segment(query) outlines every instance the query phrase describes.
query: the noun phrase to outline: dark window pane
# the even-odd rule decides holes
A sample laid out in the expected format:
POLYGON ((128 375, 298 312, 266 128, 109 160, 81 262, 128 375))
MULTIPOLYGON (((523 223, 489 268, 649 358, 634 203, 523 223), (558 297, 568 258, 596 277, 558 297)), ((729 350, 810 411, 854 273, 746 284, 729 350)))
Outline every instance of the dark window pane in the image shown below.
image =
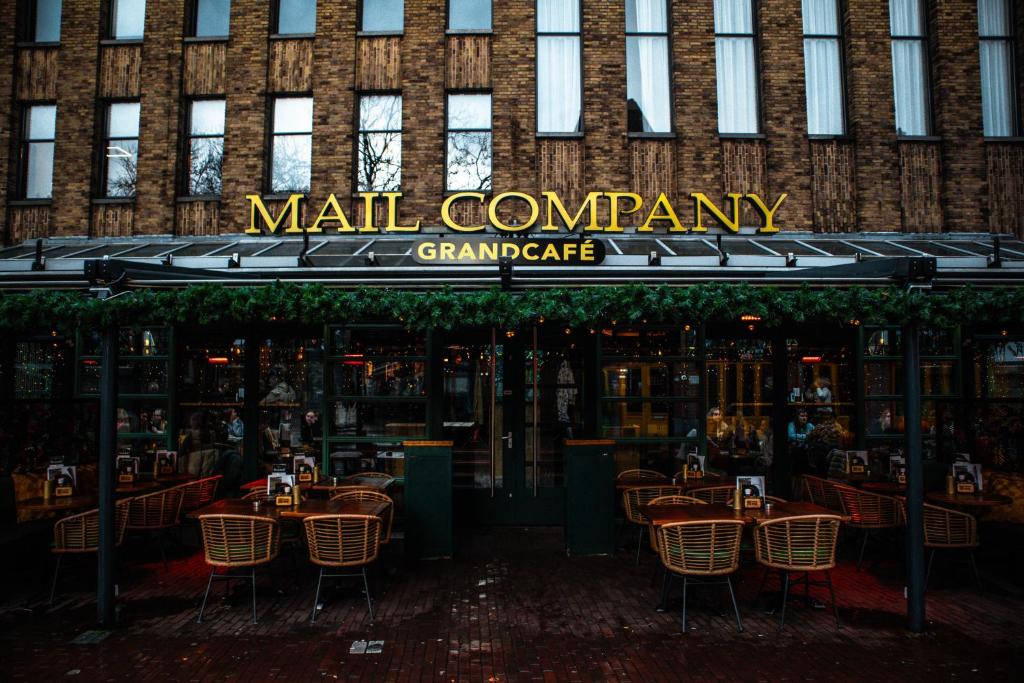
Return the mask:
POLYGON ((382 401, 367 402, 349 401, 337 401, 330 404, 332 435, 336 436, 401 437, 424 436, 426 432, 426 402, 382 401))
POLYGON ((332 332, 332 353, 361 356, 421 356, 426 354, 424 333, 392 328, 335 328, 332 332))
POLYGON ((333 369, 333 395, 340 396, 395 397, 400 396, 426 396, 426 389, 424 375, 425 364, 420 361, 396 361, 365 359, 346 359, 340 361, 333 369))

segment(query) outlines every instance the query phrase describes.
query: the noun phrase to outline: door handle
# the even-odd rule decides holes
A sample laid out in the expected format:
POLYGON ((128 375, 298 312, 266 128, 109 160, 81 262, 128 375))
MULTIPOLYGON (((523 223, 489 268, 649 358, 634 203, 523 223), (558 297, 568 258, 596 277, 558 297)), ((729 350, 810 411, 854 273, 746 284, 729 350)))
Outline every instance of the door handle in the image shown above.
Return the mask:
POLYGON ((507 448, 512 449, 513 445, 513 434, 510 430, 507 435, 501 437, 502 440, 506 442, 507 448))

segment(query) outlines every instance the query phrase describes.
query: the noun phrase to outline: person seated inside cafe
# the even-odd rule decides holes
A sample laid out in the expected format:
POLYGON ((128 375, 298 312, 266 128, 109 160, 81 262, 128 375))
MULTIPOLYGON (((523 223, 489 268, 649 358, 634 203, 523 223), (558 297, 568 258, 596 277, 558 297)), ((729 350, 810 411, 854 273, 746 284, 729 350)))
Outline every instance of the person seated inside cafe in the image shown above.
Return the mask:
POLYGON ((313 410, 308 410, 305 414, 301 423, 301 440, 303 445, 313 446, 320 442, 322 435, 322 430, 317 411, 313 410))
POLYGON ((796 413, 793 420, 789 423, 787 429, 788 439, 791 447, 795 445, 803 447, 806 443, 807 437, 814 429, 814 424, 809 421, 809 415, 806 408, 799 408, 796 413))
POLYGON ((731 425, 723 417, 721 408, 714 406, 707 412, 707 443, 710 466, 715 469, 727 470, 729 465, 728 457, 734 447, 735 433, 731 425))
POLYGON ((815 469, 820 472, 827 471, 828 464, 827 459, 830 452, 835 449, 842 449, 847 439, 848 435, 842 427, 836 420, 832 409, 823 407, 818 410, 816 421, 816 425, 806 438, 809 459, 816 465, 815 469))

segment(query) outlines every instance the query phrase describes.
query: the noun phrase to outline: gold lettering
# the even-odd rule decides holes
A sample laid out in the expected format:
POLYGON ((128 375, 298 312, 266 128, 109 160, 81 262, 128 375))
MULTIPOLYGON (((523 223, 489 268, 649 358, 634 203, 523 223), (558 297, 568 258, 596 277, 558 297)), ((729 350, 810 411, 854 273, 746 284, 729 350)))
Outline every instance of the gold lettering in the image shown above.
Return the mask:
POLYGON ((774 215, 788 195, 783 192, 773 206, 769 209, 759 196, 754 194, 748 194, 744 197, 752 203, 764 219, 764 225, 757 231, 760 233, 776 233, 780 229, 774 225, 774 215))
POLYGON ((549 243, 545 248, 542 256, 542 260, 553 260, 557 261, 560 260, 558 250, 554 243, 549 243))
POLYGON ((327 222, 339 222, 337 232, 355 232, 338 201, 336 195, 332 193, 328 197, 319 215, 312 225, 307 231, 313 233, 318 233, 322 232, 321 224, 327 222), (330 209, 331 213, 327 214, 330 209))
POLYGON ((290 215, 290 224, 283 232, 290 233, 302 233, 302 230, 299 225, 299 202, 304 195, 298 194, 292 194, 276 219, 272 218, 269 211, 258 194, 250 194, 245 197, 250 203, 250 225, 245 234, 261 234, 262 229, 256 227, 256 214, 259 213, 265 225, 271 234, 275 234, 284 221, 286 217, 290 215))
POLYGON ((485 229, 485 225, 471 226, 463 226, 459 224, 452 218, 450 213, 451 205, 455 202, 464 199, 475 199, 482 205, 486 199, 484 193, 470 192, 460 192, 447 197, 442 204, 441 211, 442 221, 446 227, 459 232, 477 232, 485 229))
POLYGON ((702 222, 702 206, 707 208, 718 221, 728 230, 735 233, 739 231, 740 223, 740 204, 741 194, 731 193, 727 195, 732 201, 733 216, 732 221, 708 199, 704 193, 693 193, 689 195, 694 199, 695 221, 693 232, 707 232, 702 222))
POLYGON ((436 259, 436 243, 428 241, 422 241, 417 247, 418 256, 423 260, 431 261, 436 259))
POLYGON ((558 227, 554 222, 553 209, 560 215, 565 224, 567 231, 572 232, 581 220, 584 212, 589 206, 589 221, 585 229, 589 231, 600 231, 601 227, 598 222, 597 209, 598 199, 604 195, 600 192, 590 192, 575 215, 571 217, 560 199, 555 192, 546 191, 541 193, 547 199, 547 221, 541 230, 548 231, 558 231, 558 227))
POLYGON ((651 223, 655 221, 671 221, 671 226, 668 232, 685 232, 686 228, 680 223, 675 211, 665 193, 660 193, 654 206, 642 226, 637 228, 638 232, 648 232, 652 231, 651 223), (658 213, 659 209, 664 212, 658 213))
POLYGON ((618 222, 620 213, 626 215, 639 211, 643 204, 643 199, 639 194, 626 192, 610 192, 605 194, 609 199, 609 204, 610 222, 606 230, 609 232, 621 232, 622 228, 618 222), (619 198, 630 199, 633 203, 631 208, 619 210, 619 198))
POLYGON ((580 257, 582 261, 594 261, 594 246, 593 242, 588 240, 581 245, 580 252, 580 257))
POLYGON ((498 248, 496 243, 484 241, 480 243, 480 260, 496 261, 498 257, 498 248))
POLYGON ((478 259, 474 251, 472 243, 467 242, 462 245, 459 251, 457 259, 461 261, 463 260, 474 261, 478 259))
POLYGON ((371 232, 380 232, 374 223, 374 207, 375 199, 379 193, 375 192, 363 192, 359 195, 363 198, 364 206, 364 224, 359 230, 360 233, 371 232))
POLYGON ((505 192, 494 197, 488 208, 488 213, 491 224, 498 229, 507 232, 518 232, 529 229, 537 220, 539 216, 539 206, 536 200, 530 195, 520 192, 505 192), (526 202, 530 208, 530 217, 521 225, 514 226, 505 224, 498 218, 497 211, 499 205, 507 199, 519 199, 526 202))
POLYGON ((501 257, 509 257, 513 259, 517 258, 520 253, 519 246, 512 242, 503 242, 501 246, 501 257))
POLYGON ((452 260, 454 257, 455 249, 455 245, 450 242, 442 242, 440 245, 441 260, 452 260))
POLYGON ((536 253, 536 251, 539 246, 536 242, 530 242, 525 245, 522 249, 522 255, 524 259, 531 261, 536 261, 539 257, 536 253))
POLYGON ((416 221, 415 225, 411 226, 400 226, 396 224, 397 204, 397 200, 402 197, 402 193, 392 192, 386 192, 381 195, 387 199, 387 224, 384 231, 393 232, 418 232, 420 229, 420 220, 416 221))
POLYGON ((568 242, 563 245, 563 251, 566 261, 572 256, 576 254, 577 250, 577 243, 573 242, 568 242))

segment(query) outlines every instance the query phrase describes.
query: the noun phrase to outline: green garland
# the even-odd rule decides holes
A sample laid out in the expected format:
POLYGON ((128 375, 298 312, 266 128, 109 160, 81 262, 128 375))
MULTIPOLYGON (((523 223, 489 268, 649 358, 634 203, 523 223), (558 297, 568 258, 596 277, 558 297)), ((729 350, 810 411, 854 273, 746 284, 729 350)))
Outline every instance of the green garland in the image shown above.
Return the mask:
POLYGON ((1024 324, 1024 287, 981 289, 964 287, 946 292, 905 291, 899 288, 836 287, 783 289, 719 283, 679 287, 634 285, 544 289, 507 293, 496 289, 468 291, 444 290, 424 292, 379 288, 336 289, 317 284, 274 283, 261 286, 198 285, 172 290, 139 289, 104 302, 82 292, 49 291, 9 294, 0 297, 0 329, 13 332, 55 328, 63 331, 114 324, 242 324, 255 321, 302 323, 342 323, 371 320, 400 322, 412 329, 450 329, 463 326, 516 327, 543 319, 576 328, 610 323, 679 323, 703 321, 739 322, 741 315, 758 316, 767 327, 796 323, 857 324, 899 324, 910 319, 931 326, 1008 326, 1024 324))

